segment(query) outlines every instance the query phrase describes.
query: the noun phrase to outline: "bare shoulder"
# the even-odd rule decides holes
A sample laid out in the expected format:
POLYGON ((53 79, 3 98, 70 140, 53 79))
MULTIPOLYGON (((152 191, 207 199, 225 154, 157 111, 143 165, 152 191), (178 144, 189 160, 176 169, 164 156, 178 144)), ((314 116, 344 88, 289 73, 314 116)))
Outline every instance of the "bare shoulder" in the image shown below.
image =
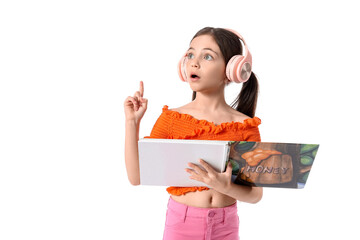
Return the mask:
POLYGON ((248 119, 252 118, 248 116, 247 115, 240 112, 232 108, 230 108, 229 111, 232 116, 233 120, 233 121, 238 122, 243 122, 247 119, 248 119))
POLYGON ((181 113, 186 113, 191 110, 190 104, 186 104, 186 105, 178 107, 179 108, 174 108, 168 110, 172 111, 175 111, 181 113))

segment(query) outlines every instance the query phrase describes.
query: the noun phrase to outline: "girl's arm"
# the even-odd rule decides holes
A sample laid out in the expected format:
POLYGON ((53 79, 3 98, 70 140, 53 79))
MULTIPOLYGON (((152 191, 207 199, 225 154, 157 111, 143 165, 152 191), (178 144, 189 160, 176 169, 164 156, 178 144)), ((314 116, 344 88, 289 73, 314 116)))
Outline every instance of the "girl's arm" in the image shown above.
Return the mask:
POLYGON ((140 183, 139 158, 138 155, 138 146, 139 134, 140 122, 147 108, 148 99, 143 98, 143 94, 144 90, 143 82, 141 80, 140 85, 140 90, 135 93, 134 97, 127 97, 124 104, 125 116, 125 161, 128 178, 132 185, 139 185, 140 183))
POLYGON ((223 191, 224 194, 229 196, 240 201, 250 203, 255 203, 259 202, 262 198, 263 192, 263 188, 261 187, 254 187, 239 185, 235 184, 231 182, 228 188, 223 191))
POLYGON ((125 161, 128 178, 131 184, 134 185, 139 185, 140 183, 139 159, 138 154, 138 149, 139 131, 140 123, 136 123, 135 121, 128 120, 130 121, 126 121, 125 126, 125 161))

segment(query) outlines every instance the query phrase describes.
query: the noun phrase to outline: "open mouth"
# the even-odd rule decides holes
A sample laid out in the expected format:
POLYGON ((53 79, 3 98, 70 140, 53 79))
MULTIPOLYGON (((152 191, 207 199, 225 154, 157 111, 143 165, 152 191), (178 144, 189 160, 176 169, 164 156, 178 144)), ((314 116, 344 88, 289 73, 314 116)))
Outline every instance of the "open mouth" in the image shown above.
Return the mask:
POLYGON ((201 78, 199 76, 195 74, 191 74, 191 78, 197 79, 201 78))

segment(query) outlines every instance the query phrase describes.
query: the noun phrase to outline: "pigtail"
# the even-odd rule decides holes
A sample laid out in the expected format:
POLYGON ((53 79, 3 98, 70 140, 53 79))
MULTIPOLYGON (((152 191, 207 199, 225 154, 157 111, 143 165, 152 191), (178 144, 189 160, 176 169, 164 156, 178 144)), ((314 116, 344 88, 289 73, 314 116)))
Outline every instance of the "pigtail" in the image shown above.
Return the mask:
POLYGON ((244 83, 243 84, 242 88, 238 96, 237 97, 230 106, 240 112, 252 118, 256 115, 255 114, 257 103, 259 88, 258 80, 257 79, 254 73, 252 72, 248 81, 244 83))

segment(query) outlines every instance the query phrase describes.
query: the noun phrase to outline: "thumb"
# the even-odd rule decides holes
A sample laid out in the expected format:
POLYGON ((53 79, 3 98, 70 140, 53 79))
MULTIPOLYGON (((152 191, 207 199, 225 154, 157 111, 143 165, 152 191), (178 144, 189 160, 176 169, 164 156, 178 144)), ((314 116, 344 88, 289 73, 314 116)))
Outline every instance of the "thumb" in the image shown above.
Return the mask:
POLYGON ((141 102, 144 108, 147 109, 148 99, 145 98, 141 98, 141 102))
POLYGON ((228 161, 226 171, 227 174, 232 174, 232 169, 233 169, 231 161, 228 161))

